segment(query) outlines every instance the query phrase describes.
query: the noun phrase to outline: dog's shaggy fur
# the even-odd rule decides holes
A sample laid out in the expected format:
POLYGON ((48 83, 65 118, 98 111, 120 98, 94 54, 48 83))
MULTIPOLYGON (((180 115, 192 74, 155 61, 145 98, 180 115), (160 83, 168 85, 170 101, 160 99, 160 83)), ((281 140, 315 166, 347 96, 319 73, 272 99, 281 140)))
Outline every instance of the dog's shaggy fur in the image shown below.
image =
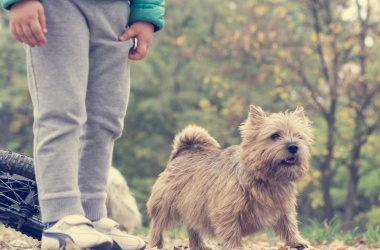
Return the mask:
POLYGON ((241 237, 251 234, 267 227, 272 227, 277 235, 282 238, 287 246, 303 248, 310 244, 301 237, 298 229, 296 217, 296 199, 297 193, 296 182, 306 175, 309 168, 310 148, 313 144, 311 123, 305 115, 303 108, 298 108, 293 112, 277 113, 267 116, 260 107, 251 106, 248 118, 240 127, 242 139, 242 143, 225 149, 220 149, 216 140, 203 128, 193 125, 189 126, 176 136, 170 158, 165 171, 161 173, 153 188, 151 196, 147 204, 148 212, 151 219, 151 229, 149 235, 149 246, 163 248, 163 231, 182 222, 188 231, 190 249, 195 250, 210 249, 203 242, 203 236, 215 237, 224 249, 242 248, 241 237))
POLYGON ((136 229, 140 228, 142 223, 140 213, 135 199, 130 192, 126 181, 120 172, 115 168, 111 167, 107 183, 107 198, 106 202, 107 210, 107 217, 119 223, 119 228, 125 231, 132 233, 136 229))

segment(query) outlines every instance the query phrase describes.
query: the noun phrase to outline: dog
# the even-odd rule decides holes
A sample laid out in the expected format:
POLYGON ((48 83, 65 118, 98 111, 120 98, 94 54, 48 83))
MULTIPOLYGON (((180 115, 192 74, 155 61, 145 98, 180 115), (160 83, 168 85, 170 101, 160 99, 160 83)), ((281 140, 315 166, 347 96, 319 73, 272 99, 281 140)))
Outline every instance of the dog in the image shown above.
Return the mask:
POLYGON ((136 199, 134 198, 129 190, 128 184, 120 172, 115 167, 111 167, 108 178, 106 190, 107 194, 106 204, 107 210, 107 217, 119 223, 119 229, 132 233, 137 229, 141 227, 142 223, 141 215, 136 202, 136 199))
POLYGON ((313 142, 313 131, 310 120, 306 116, 303 108, 301 107, 292 112, 276 113, 267 116, 261 108, 251 105, 248 117, 240 126, 242 140, 241 144, 221 149, 217 141, 203 128, 195 125, 191 125, 187 127, 175 137, 171 154, 165 170, 159 176, 152 188, 151 195, 147 203, 148 214, 151 220, 151 226, 148 238, 148 244, 152 247, 163 248, 163 231, 182 223, 188 232, 190 250, 205 250, 211 249, 203 242, 203 235, 216 239, 223 249, 231 249, 242 248, 242 237, 252 234, 267 227, 271 227, 280 238, 285 241, 286 246, 302 249, 310 245, 299 233, 296 216, 296 199, 297 195, 296 182, 307 174, 309 167, 310 152, 313 142))

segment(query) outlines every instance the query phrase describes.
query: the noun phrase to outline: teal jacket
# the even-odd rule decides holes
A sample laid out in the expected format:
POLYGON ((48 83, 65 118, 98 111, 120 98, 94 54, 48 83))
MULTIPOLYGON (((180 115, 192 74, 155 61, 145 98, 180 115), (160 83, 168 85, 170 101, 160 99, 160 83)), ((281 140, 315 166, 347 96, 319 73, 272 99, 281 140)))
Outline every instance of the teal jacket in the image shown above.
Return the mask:
MULTIPOLYGON (((131 12, 130 16, 129 25, 133 24, 135 22, 140 21, 144 21, 152 23, 155 27, 155 31, 161 30, 164 26, 165 2, 165 0, 130 0, 130 8, 131 12)), ((23 0, 0 0, 2 5, 5 9, 9 10, 13 4, 23 0)))

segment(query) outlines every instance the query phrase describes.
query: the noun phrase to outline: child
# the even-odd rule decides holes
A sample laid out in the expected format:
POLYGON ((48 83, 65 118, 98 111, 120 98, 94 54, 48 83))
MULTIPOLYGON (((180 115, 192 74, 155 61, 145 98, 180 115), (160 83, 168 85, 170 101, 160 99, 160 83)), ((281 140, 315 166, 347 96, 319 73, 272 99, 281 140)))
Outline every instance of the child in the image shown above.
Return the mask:
POLYGON ((121 232, 117 227, 117 223, 107 218, 105 204, 106 194, 105 190, 107 177, 111 161, 114 142, 121 134, 129 96, 129 68, 128 59, 139 60, 145 57, 153 37, 153 33, 163 28, 164 0, 66 0, 21 0, 2 0, 2 6, 10 11, 10 26, 13 36, 19 41, 24 43, 27 55, 28 82, 34 109, 34 155, 42 221, 45 225, 42 237, 42 249, 126 249, 145 249, 145 243, 141 239, 121 232), (132 37, 138 40, 137 47, 133 48, 132 37))

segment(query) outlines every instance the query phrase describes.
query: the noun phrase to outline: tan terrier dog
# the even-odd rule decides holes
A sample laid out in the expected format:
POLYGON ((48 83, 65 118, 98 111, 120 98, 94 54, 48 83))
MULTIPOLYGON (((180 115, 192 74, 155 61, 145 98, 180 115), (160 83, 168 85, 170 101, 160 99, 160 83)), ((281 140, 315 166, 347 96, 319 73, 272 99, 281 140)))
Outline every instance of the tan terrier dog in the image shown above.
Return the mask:
POLYGON ((242 139, 242 143, 221 150, 217 141, 203 128, 193 125, 187 127, 175 137, 173 148, 167 167, 160 175, 154 186, 149 200, 147 204, 149 215, 151 219, 151 229, 149 235, 149 244, 153 247, 163 248, 163 231, 182 222, 188 231, 190 250, 204 250, 209 249, 202 240, 203 236, 216 238, 224 249, 242 248, 242 237, 246 236, 268 227, 272 227, 277 235, 285 241, 286 246, 302 249, 311 244, 302 238, 298 230, 296 215, 296 199, 297 193, 296 182, 307 174, 309 167, 310 149, 313 143, 311 123, 304 113, 303 108, 298 108, 293 112, 277 113, 266 116, 262 109, 251 105, 248 118, 240 127, 242 139))

